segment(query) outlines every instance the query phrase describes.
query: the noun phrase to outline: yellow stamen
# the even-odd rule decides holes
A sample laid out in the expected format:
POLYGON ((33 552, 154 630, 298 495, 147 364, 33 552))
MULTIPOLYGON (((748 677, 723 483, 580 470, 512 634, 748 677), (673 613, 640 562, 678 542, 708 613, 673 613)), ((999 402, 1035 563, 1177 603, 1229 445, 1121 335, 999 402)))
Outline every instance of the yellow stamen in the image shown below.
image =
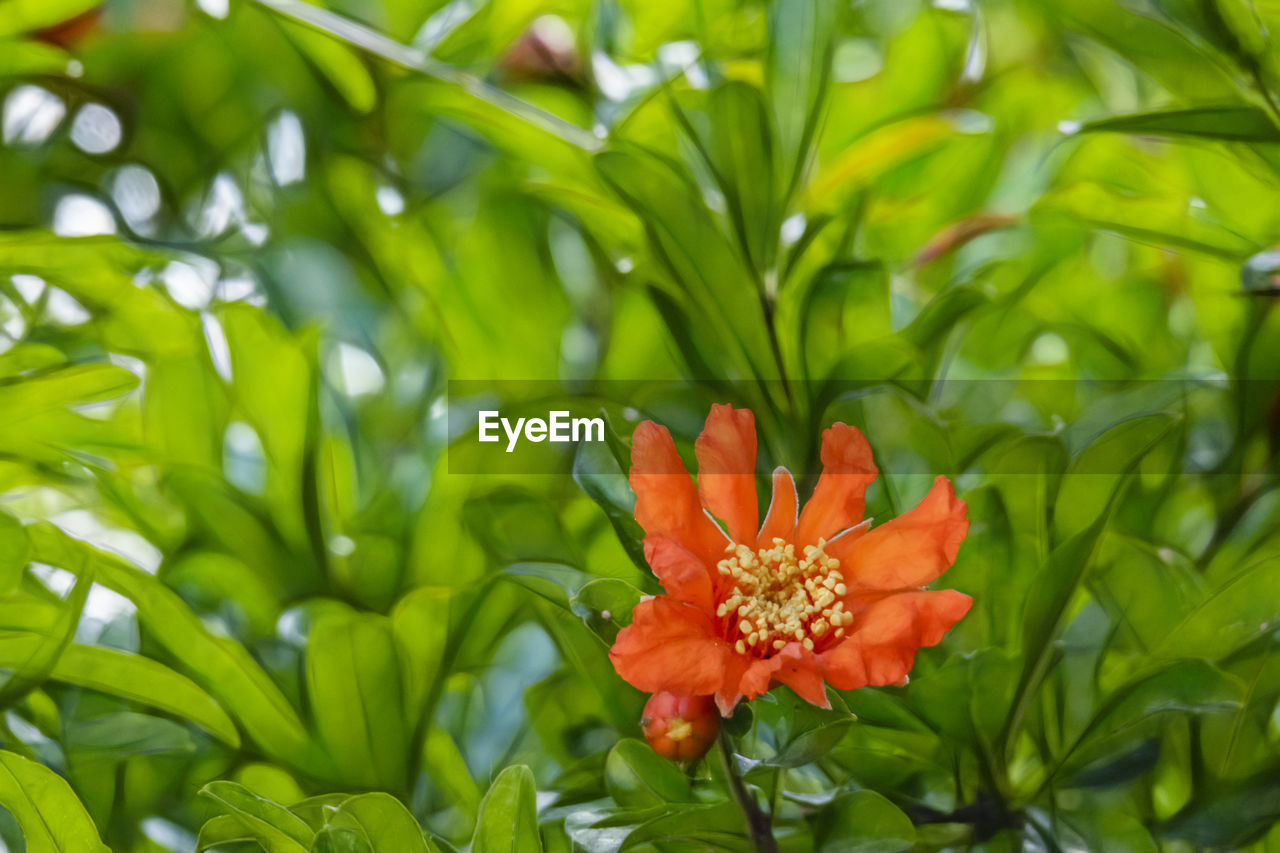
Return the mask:
POLYGON ((804 547, 802 558, 797 559, 795 545, 775 537, 771 546, 753 551, 745 545, 736 544, 726 547, 727 557, 718 564, 720 574, 733 578, 733 587, 715 612, 719 618, 733 617, 728 630, 739 635, 733 644, 739 654, 750 652, 767 656, 786 647, 789 642, 799 642, 805 649, 813 650, 816 642, 831 634, 838 639, 854 619, 840 599, 849 591, 838 569, 840 562, 825 553, 825 541, 804 547))
POLYGON ((679 741, 687 738, 692 734, 693 728, 690 722, 682 718, 673 718, 668 723, 666 735, 670 740, 679 741))

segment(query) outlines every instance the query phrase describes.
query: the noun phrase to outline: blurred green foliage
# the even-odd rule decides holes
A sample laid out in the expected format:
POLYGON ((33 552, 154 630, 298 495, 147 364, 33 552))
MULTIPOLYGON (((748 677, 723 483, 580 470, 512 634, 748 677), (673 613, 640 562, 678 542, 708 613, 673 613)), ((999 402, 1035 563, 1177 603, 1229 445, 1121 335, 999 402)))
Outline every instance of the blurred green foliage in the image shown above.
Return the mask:
POLYGON ((642 696, 615 677, 605 651, 640 595, 657 591, 642 561, 625 480, 629 421, 653 415, 688 447, 712 401, 752 406, 761 429, 762 471, 783 463, 812 478, 820 429, 842 418, 868 433, 882 471, 869 511, 883 519, 914 503, 937 472, 955 477, 974 526, 946 585, 972 594, 976 607, 940 648, 923 651, 908 686, 833 694, 833 711, 816 710, 779 688, 733 718, 733 761, 786 851, 1280 849, 1280 541, 1276 455, 1280 427, 1280 279, 1280 76, 1277 3, 1239 0, 861 0, 655 0, 336 0, 324 8, 287 0, 0 0, 0 640, 1 838, 13 850, 522 851, 751 850, 745 823, 716 761, 679 772, 636 741, 642 696), (475 468, 448 410, 496 401, 511 409, 574 402, 604 409, 615 432, 542 475, 475 468), (493 384, 487 399, 447 397, 450 379, 493 384))

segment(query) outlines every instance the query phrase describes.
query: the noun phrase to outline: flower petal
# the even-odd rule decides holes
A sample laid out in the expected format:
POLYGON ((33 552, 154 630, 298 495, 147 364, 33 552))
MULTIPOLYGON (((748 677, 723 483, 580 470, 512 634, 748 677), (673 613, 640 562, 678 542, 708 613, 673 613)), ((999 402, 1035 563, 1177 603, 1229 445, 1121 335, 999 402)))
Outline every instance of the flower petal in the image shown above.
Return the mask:
POLYGON ((711 612, 714 606, 712 577, 706 563, 671 538, 652 534, 644 538, 644 549, 646 560, 669 596, 711 612))
POLYGON ((731 716, 737 703, 743 698, 741 687, 742 677, 753 661, 752 657, 745 655, 740 655, 735 652, 727 657, 723 685, 715 694, 715 700, 722 716, 727 717, 731 716))
POLYGON ((968 528, 966 504, 956 497, 951 483, 945 477, 938 477, 928 495, 912 510, 844 544, 843 537, 831 543, 826 552, 840 561, 844 578, 855 588, 889 590, 921 587, 933 581, 953 565, 968 528))
POLYGON ((768 658, 759 659, 747 658, 749 662, 742 670, 737 682, 738 693, 749 700, 767 692, 774 683, 786 684, 806 701, 824 708, 830 707, 823 680, 821 663, 814 654, 803 647, 800 643, 792 642, 768 658))
POLYGON ((726 659, 733 654, 731 648, 714 634, 714 624, 710 614, 666 596, 658 596, 641 602, 633 609, 633 623, 620 631, 608 655, 621 678, 646 693, 664 691, 687 695, 709 695, 721 689, 724 683, 726 659))
POLYGON ((854 629, 844 641, 818 656, 827 682, 838 689, 847 690, 870 685, 896 684, 910 672, 918 649, 938 644, 947 631, 967 613, 973 602, 969 596, 954 590, 897 593, 876 597, 855 615, 854 629))
POLYGON ((753 413, 747 409, 735 409, 727 405, 713 405, 702 432, 694 444, 698 463, 698 488, 704 506, 716 517, 724 522, 734 543, 751 543, 757 531, 759 513, 754 474, 757 452, 757 442, 753 413))
POLYGON ((830 702, 827 698, 821 663, 815 654, 796 643, 792 643, 782 651, 781 656, 794 647, 794 657, 786 658, 774 676, 774 680, 787 686, 803 699, 811 704, 823 708, 830 708, 830 702))
POLYGON ((857 428, 841 423, 835 423, 823 433, 821 456, 823 471, 811 497, 804 507, 799 519, 795 539, 798 549, 817 542, 818 538, 828 538, 861 520, 865 509, 865 490, 874 480, 877 474, 870 447, 864 435, 857 428))
POLYGON ((797 522, 798 500, 795 482, 789 470, 780 466, 773 471, 772 480, 772 499, 757 539, 757 547, 770 547, 774 538, 790 539, 797 522))
POLYGON ((728 542, 712 520, 703 512, 696 488, 683 464, 668 430, 648 420, 638 425, 634 433, 631 453, 632 463, 629 482, 636 495, 635 518, 646 533, 666 536, 674 540, 699 557, 713 563, 720 559, 728 542))

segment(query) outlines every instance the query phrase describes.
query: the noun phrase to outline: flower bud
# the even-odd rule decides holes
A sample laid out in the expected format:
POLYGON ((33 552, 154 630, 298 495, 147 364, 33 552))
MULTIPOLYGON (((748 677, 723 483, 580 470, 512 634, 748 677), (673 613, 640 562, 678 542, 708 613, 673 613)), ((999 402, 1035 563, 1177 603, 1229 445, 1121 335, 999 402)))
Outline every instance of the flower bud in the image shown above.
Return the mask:
POLYGON ((644 707, 641 724, 646 740, 656 753, 672 761, 690 762, 706 754, 717 737, 720 724, 720 715, 711 696, 685 696, 661 691, 652 696, 644 707))

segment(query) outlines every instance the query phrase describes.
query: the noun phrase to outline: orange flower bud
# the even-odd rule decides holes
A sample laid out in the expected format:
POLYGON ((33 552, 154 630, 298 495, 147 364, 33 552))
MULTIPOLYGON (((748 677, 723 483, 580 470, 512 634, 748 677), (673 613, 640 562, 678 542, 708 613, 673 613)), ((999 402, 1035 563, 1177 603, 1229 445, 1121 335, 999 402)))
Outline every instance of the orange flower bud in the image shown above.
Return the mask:
POLYGON ((644 707, 641 724, 646 740, 656 753, 672 761, 683 762, 693 761, 707 753, 717 736, 720 724, 720 715, 711 696, 685 696, 663 691, 652 695, 644 707))

